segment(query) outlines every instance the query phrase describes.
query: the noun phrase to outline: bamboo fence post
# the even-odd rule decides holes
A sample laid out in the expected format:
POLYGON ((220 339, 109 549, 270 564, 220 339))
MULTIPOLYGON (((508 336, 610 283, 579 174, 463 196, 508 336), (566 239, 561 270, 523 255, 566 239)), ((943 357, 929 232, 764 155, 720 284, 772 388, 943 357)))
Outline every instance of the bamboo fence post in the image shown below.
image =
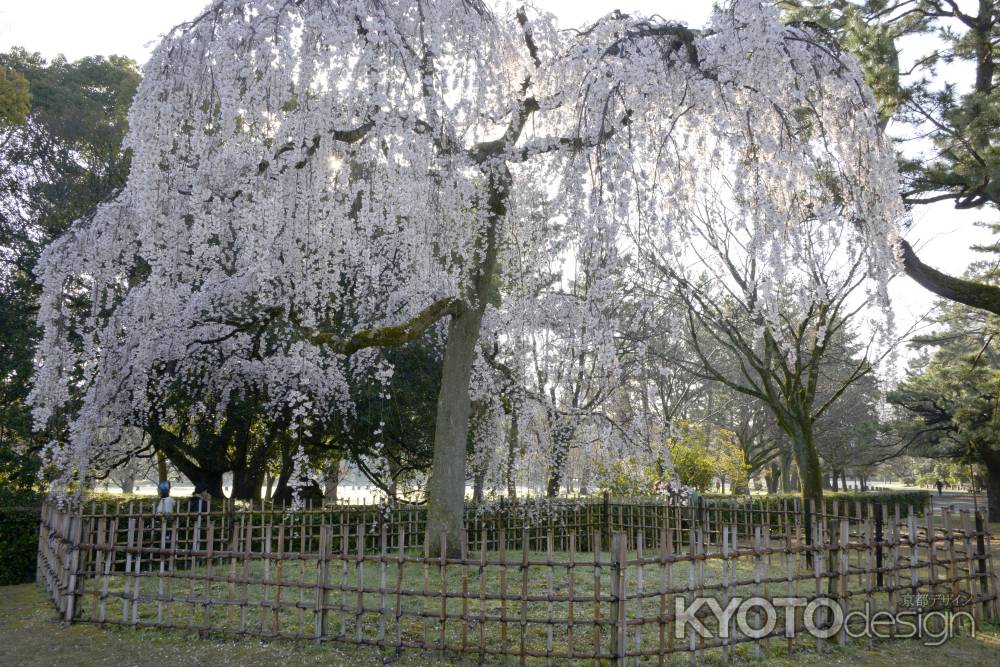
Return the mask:
MULTIPOLYGON (((765 522, 761 529, 762 534, 763 556, 762 564, 763 572, 763 598, 770 599, 773 592, 771 588, 771 572, 773 552, 771 540, 771 528, 769 522, 765 522)), ((764 637, 764 648, 766 654, 770 655, 770 633, 764 637)), ((765 512, 762 508, 761 513, 765 512)))
POLYGON ((100 600, 98 615, 98 622, 103 625, 106 619, 106 603, 109 591, 109 583, 111 571, 115 560, 118 529, 118 519, 117 514, 110 522, 109 534, 105 542, 105 544, 108 550, 104 562, 103 579, 101 587, 100 600))
POLYGON ((926 533, 928 556, 928 577, 929 591, 931 595, 931 600, 935 599, 938 587, 938 569, 936 553, 937 551, 937 539, 934 515, 932 511, 925 512, 926 533))
MULTIPOLYGON (((282 522, 279 524, 278 529, 275 575, 274 588, 274 603, 272 607, 272 634, 277 637, 281 631, 281 621, 280 617, 281 605, 281 591, 283 579, 283 574, 285 558, 285 526, 284 519, 285 513, 282 512, 282 522)), ((289 537, 294 538, 294 533, 289 537)))
POLYGON ((468 630, 469 596, 468 555, 469 547, 467 530, 463 528, 460 531, 460 570, 462 577, 462 600, 461 629, 461 652, 464 657, 468 649, 468 630))
POLYGON ((644 529, 639 531, 636 537, 637 566, 636 575, 636 593, 635 618, 640 622, 636 625, 635 638, 635 646, 637 661, 642 649, 642 626, 641 621, 643 617, 644 589, 644 552, 645 532, 644 529))
POLYGON ((919 588, 918 568, 919 566, 919 549, 917 523, 915 514, 912 506, 908 507, 907 520, 909 551, 908 549, 910 576, 910 586, 912 599, 912 603, 916 605, 918 614, 921 608, 920 599, 918 596, 919 588))
POLYGON ((574 584, 575 580, 576 552, 576 530, 572 530, 569 534, 569 547, 567 571, 567 594, 568 598, 567 621, 567 659, 569 664, 573 664, 574 650, 574 629, 575 619, 574 614, 575 592, 574 584))
POLYGON ((501 616, 500 622, 501 628, 501 651, 506 652, 508 644, 507 589, 507 566, 506 547, 507 543, 506 532, 506 525, 502 524, 499 530, 499 550, 500 572, 500 594, 501 616))
MULTIPOLYGON (((299 541, 298 552, 301 556, 298 560, 298 581, 305 584, 307 570, 304 554, 311 550, 311 530, 312 524, 311 501, 307 501, 307 510, 299 514, 299 541)), ((296 605, 297 611, 297 626, 296 633, 302 632, 304 627, 305 609, 305 586, 301 585, 297 587, 298 605, 296 605)))
POLYGON ((329 572, 329 557, 330 527, 325 523, 320 526, 320 537, 318 559, 318 569, 315 586, 314 621, 314 638, 319 642, 326 634, 327 585, 329 572))
POLYGON ((627 650, 626 642, 627 636, 625 625, 625 565, 625 534, 616 531, 612 534, 611 555, 611 593, 614 604, 614 610, 612 614, 611 650, 610 652, 616 664, 620 667, 624 667, 627 650))
MULTIPOLYGON (((253 547, 254 519, 251 506, 251 513, 249 517, 242 515, 240 525, 242 533, 240 560, 240 577, 242 581, 242 593, 240 607, 240 636, 246 636, 247 607, 250 603, 250 583, 249 557, 253 547)), ((263 502, 260 508, 263 514, 263 502)))
POLYGON ((379 551, 380 555, 379 564, 379 603, 378 640, 379 644, 383 644, 385 640, 386 624, 386 605, 388 554, 388 526, 386 522, 380 522, 380 547, 379 551))
POLYGON ((167 515, 161 515, 159 520, 160 528, 160 551, 158 555, 159 567, 159 573, 157 591, 157 624, 162 626, 163 620, 163 605, 164 591, 165 563, 164 556, 167 546, 167 523, 168 519, 167 515))
MULTIPOLYGON (((762 538, 760 526, 755 526, 753 532, 753 587, 754 597, 761 597, 762 575, 762 538)), ((753 645, 754 659, 760 659, 760 638, 754 640, 753 645)), ((759 627, 761 614, 759 605, 755 610, 755 617, 757 621, 759 627)))
POLYGON ((348 624, 348 613, 347 594, 349 562, 349 538, 350 532, 349 521, 346 515, 341 515, 341 534, 340 547, 341 573, 339 591, 340 589, 340 626, 338 629, 338 637, 345 638, 348 624))
POLYGON ((64 620, 67 624, 72 622, 76 611, 77 590, 81 580, 79 573, 81 549, 80 545, 83 533, 82 528, 83 520, 81 514, 74 513, 70 519, 69 539, 70 543, 70 555, 67 562, 68 568, 68 583, 66 591, 65 612, 64 620))
POLYGON ((593 649, 594 655, 599 657, 601 654, 601 530, 596 530, 593 537, 594 579, 594 618, 593 641, 593 649))
POLYGON ((519 657, 521 666, 526 665, 526 651, 528 608, 529 559, 529 532, 526 522, 522 527, 521 549, 522 557, 520 566, 521 582, 519 605, 519 642, 520 648, 519 657))
POLYGON ((397 549, 397 571, 395 591, 395 600, 394 609, 396 632, 396 637, 395 642, 398 649, 402 648, 402 595, 406 554, 405 553, 406 529, 406 524, 402 522, 398 525, 399 535, 397 549))
POLYGON ((950 511, 943 511, 943 526, 946 536, 948 556, 948 574, 950 593, 951 597, 949 603, 949 608, 953 605, 955 600, 958 598, 960 591, 957 562, 956 557, 954 529, 952 523, 953 518, 950 511))
MULTIPOLYGON (((975 515, 975 521, 977 545, 976 551, 977 561, 977 569, 979 577, 979 584, 982 601, 983 617, 996 619, 995 614, 988 600, 989 596, 989 584, 992 572, 987 573, 987 563, 989 542, 986 538, 985 522, 981 513, 977 511, 975 515)), ((992 569, 992 562, 989 567, 992 569)))
POLYGON ((136 552, 133 562, 133 571, 134 573, 132 591, 131 610, 131 622, 134 627, 138 624, 139 608, 139 600, 141 584, 142 553, 144 537, 144 520, 141 514, 137 517, 136 536, 136 542, 134 547, 136 552))
MULTIPOLYGON (((552 621, 554 613, 553 601, 554 593, 554 533, 552 525, 550 521, 546 536, 546 566, 547 596, 548 598, 546 606, 547 612, 547 618, 552 621)), ((551 661, 553 649, 553 625, 551 622, 546 624, 546 650, 547 658, 551 661)))
MULTIPOLYGON (((214 565, 213 561, 215 536, 215 523, 209 516, 206 539, 206 574, 203 587, 203 630, 210 630, 212 626, 212 614, 211 610, 212 598, 212 581, 214 570, 214 565)), ((139 534, 141 535, 141 517, 139 534)))
MULTIPOLYGON (((721 529, 722 533, 721 540, 721 570, 722 604, 723 609, 728 608, 731 597, 730 558, 730 530, 728 525, 724 524, 721 529)), ((722 638, 722 648, 723 662, 730 665, 729 628, 729 622, 727 618, 727 625, 724 631, 720 624, 719 633, 722 638)))
POLYGON ((479 568, 479 596, 478 641, 478 659, 481 664, 484 660, 486 655, 485 646, 486 604, 486 574, 488 551, 488 530, 484 523, 481 530, 481 534, 479 568))
MULTIPOLYGON (((784 555, 786 575, 785 586, 785 596, 798 597, 799 582, 798 577, 798 571, 799 557, 797 553, 793 553, 791 533, 787 529, 787 523, 782 533, 784 544, 784 555)), ((796 607, 787 607, 785 613, 793 615, 792 627, 798 627, 798 613, 796 607)), ((791 656, 794 650, 794 637, 788 636, 786 640, 786 646, 787 656, 791 656)), ((801 545, 796 544, 796 549, 801 545)))
POLYGON ((357 527, 356 538, 357 557, 355 570, 356 580, 356 599, 355 630, 356 642, 361 645, 363 638, 364 598, 365 583, 364 580, 364 566, 366 546, 366 539, 364 523, 359 523, 357 527))
POLYGON ((122 623, 128 623, 129 619, 130 596, 132 587, 132 563, 134 556, 133 550, 135 542, 135 519, 132 513, 132 503, 129 503, 129 514, 127 524, 127 538, 126 545, 125 566, 123 580, 122 613, 122 623))
MULTIPOLYGON (((839 603, 844 618, 846 618, 848 609, 849 563, 849 520, 841 519, 839 523, 839 572, 838 591, 839 603)), ((846 622, 841 625, 839 636, 839 643, 845 646, 847 639, 847 626, 846 622)))
MULTIPOLYGON (((694 600, 695 594, 696 571, 695 567, 696 559, 695 532, 694 522, 692 521, 688 528, 688 553, 686 558, 688 573, 687 581, 684 594, 686 604, 690 607, 694 600)), ((696 664, 695 652, 697 647, 697 639, 694 633, 690 633, 689 638, 688 647, 690 662, 692 666, 696 664)), ((740 519, 734 512, 734 519, 737 523, 740 519)))

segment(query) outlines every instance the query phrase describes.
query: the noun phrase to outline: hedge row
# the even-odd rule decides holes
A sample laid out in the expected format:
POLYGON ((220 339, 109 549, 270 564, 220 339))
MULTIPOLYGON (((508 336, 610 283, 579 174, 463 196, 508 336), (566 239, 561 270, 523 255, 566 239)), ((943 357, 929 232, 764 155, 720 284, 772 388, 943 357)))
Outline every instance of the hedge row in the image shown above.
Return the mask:
POLYGON ((39 512, 43 495, 30 490, 15 490, 0 488, 0 586, 34 581, 35 576, 38 535, 39 512))
MULTIPOLYGON (((910 506, 920 516, 930 507, 931 493, 925 490, 883 490, 875 492, 847 491, 843 492, 824 491, 824 501, 828 503, 845 503, 850 517, 855 515, 858 501, 863 505, 879 501, 891 514, 898 507, 901 515, 905 515, 910 506)), ((738 505, 752 502, 756 508, 780 509, 786 503, 790 506, 794 500, 802 498, 799 494, 780 494, 741 496, 714 494, 706 494, 702 496, 707 504, 718 506, 738 505)))

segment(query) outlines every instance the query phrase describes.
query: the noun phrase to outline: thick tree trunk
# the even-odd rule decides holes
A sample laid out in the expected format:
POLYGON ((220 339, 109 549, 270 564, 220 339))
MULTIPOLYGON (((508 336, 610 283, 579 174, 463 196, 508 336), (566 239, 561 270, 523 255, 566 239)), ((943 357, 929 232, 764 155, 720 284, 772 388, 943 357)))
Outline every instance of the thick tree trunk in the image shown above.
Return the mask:
POLYGON ((168 472, 167 459, 165 455, 161 450, 157 449, 156 452, 157 466, 158 480, 158 484, 168 480, 168 472))
POLYGON ((439 552, 442 536, 446 538, 449 553, 460 554, 460 534, 464 520, 464 498, 466 475, 466 453, 469 425, 470 406, 469 391, 471 375, 483 312, 481 308, 465 308, 450 320, 442 367, 442 380, 437 407, 435 429, 435 443, 432 470, 427 487, 427 525, 431 552, 439 552))
POLYGON ((455 306, 450 318, 442 368, 442 380, 437 406, 432 470, 427 486, 427 531, 431 553, 440 553, 441 540, 446 539, 448 555, 460 556, 460 536, 464 521, 464 500, 466 473, 466 460, 471 402, 469 392, 472 371, 483 315, 488 304, 500 304, 496 282, 498 271, 498 229, 506 216, 511 174, 506 166, 493 166, 482 171, 488 182, 486 208, 489 218, 485 226, 485 236, 480 242, 481 258, 472 278, 469 303, 455 306))
POLYGON ((822 507, 823 489, 823 476, 817 451, 815 445, 812 425, 807 422, 794 424, 794 431, 793 450, 797 466, 803 505, 805 535, 807 544, 813 544, 813 519, 812 510, 820 511, 822 507))
POLYGON ((781 479, 780 490, 784 493, 791 493, 797 485, 796 481, 793 485, 792 474, 792 454, 790 449, 784 449, 780 455, 781 479))
POLYGON ((264 471, 247 468, 243 469, 238 469, 233 471, 233 487, 231 495, 234 499, 253 501, 260 498, 263 484, 264 471))
POLYGON ((822 473, 821 466, 814 442, 811 428, 803 428, 795 443, 795 459, 797 464, 800 489, 804 503, 812 500, 816 503, 818 508, 823 496, 822 473))
POLYGON ((221 498, 225 497, 223 490, 223 471, 198 469, 186 474, 197 489, 205 488, 213 498, 221 498))

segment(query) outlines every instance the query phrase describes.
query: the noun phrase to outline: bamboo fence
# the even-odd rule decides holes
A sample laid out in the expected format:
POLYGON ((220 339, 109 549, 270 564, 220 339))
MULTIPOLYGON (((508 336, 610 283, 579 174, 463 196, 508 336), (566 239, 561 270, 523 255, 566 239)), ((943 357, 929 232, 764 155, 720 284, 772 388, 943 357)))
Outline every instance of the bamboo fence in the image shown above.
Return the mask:
MULTIPOLYGON (((987 529, 980 515, 966 512, 921 515, 911 509, 841 501, 804 511, 796 501, 772 505, 752 500, 724 506, 615 501, 537 504, 468 514, 458 547, 425 539, 425 511, 418 507, 343 507, 290 510, 261 505, 238 507, 229 502, 203 512, 180 511, 163 517, 144 504, 112 505, 93 503, 72 511, 44 504, 39 529, 38 574, 64 621, 184 629, 203 634, 334 641, 396 649, 412 648, 487 661, 512 656, 522 663, 569 661, 664 665, 671 655, 687 653, 693 662, 710 652, 726 658, 760 652, 776 641, 793 651, 796 643, 811 642, 801 613, 792 618, 796 638, 789 638, 783 623, 762 633, 759 609, 752 629, 728 620, 726 633, 704 607, 697 614, 712 636, 677 635, 677 604, 712 596, 723 608, 734 598, 766 597, 833 598, 844 614, 866 608, 896 612, 964 611, 978 623, 998 619, 996 579, 987 529)), ((833 640, 848 641, 849 623, 833 640)))

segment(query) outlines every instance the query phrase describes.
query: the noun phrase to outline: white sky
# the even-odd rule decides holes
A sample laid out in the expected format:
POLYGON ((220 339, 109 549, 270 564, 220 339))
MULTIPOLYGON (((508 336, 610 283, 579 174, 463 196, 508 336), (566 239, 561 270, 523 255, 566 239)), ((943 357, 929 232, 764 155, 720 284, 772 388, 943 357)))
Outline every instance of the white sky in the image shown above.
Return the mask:
MULTIPOLYGON (((207 3, 200 0, 0 0, 0 51, 7 51, 13 46, 21 46, 50 58, 62 54, 73 60, 89 55, 126 54, 141 63, 145 61, 160 37, 174 25, 196 16, 207 3)), ((918 208, 915 212, 914 226, 905 233, 922 260, 948 273, 961 274, 975 256, 968 249, 972 243, 988 243, 993 237, 972 225, 973 221, 993 219, 991 211, 955 211, 947 202, 918 208)), ((564 26, 573 27, 592 20, 616 8, 661 16, 685 22, 694 27, 702 26, 709 14, 713 3, 708 0, 537 0, 535 4, 556 14, 564 26)), ((933 296, 905 277, 893 280, 891 291, 900 330, 908 328, 915 318, 927 312, 933 304, 933 296)))

